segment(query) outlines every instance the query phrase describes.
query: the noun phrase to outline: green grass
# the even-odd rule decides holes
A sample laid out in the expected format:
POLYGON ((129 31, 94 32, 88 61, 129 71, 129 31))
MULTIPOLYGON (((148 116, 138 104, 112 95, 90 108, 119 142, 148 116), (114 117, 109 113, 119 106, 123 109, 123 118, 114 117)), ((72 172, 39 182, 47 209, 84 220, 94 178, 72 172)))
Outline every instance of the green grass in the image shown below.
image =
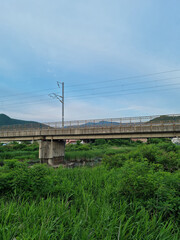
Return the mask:
POLYGON ((10 159, 24 160, 27 159, 38 159, 38 152, 26 151, 12 151, 10 152, 6 152, 0 153, 0 158, 1 160, 10 159))
POLYGON ((24 163, 12 162, 8 162, 0 171, 0 233, 0 239, 6 240, 17 239, 40 239, 44 240, 49 239, 62 239, 67 240, 72 239, 77 240, 82 239, 116 239, 127 240, 131 239, 144 240, 165 240, 178 240, 180 236, 178 225, 179 216, 177 208, 179 200, 178 193, 178 177, 177 173, 164 173, 160 171, 154 172, 152 167, 148 167, 147 163, 127 164, 121 168, 109 170, 102 166, 91 168, 86 167, 70 169, 64 168, 54 169, 41 165, 36 165, 29 169, 24 163))
POLYGON ((65 160, 69 161, 73 160, 74 161, 83 161, 89 160, 91 161, 99 158, 100 160, 105 154, 109 155, 113 155, 119 153, 123 153, 128 152, 133 149, 131 148, 133 147, 123 147, 117 148, 115 149, 110 146, 108 147, 105 146, 104 148, 100 149, 94 149, 86 151, 82 150, 78 151, 66 151, 65 154, 65 160))
POLYGON ((0 146, 0 160, 10 159, 25 160, 29 160, 38 159, 38 154, 39 148, 37 143, 33 144, 23 144, 25 143, 19 144, 16 143, 12 144, 4 146, 0 146))
MULTIPOLYGON (((0 240, 51 240, 72 240, 112 240, 180 240, 180 216, 179 212, 180 206, 180 173, 179 169, 180 163, 180 148, 168 143, 162 143, 155 144, 132 146, 112 146, 107 144, 103 144, 99 146, 91 144, 85 146, 81 145, 67 147, 66 156, 66 160, 71 160, 94 159, 103 157, 103 164, 92 168, 88 167, 82 167, 71 169, 62 167, 55 169, 39 164, 29 167, 25 160, 23 163, 16 160, 5 160, 3 165, 0 169, 0 240)), ((20 146, 16 144, 8 147, 0 147, 1 154, 11 153, 22 158, 21 153, 23 153, 25 158, 37 152, 38 145, 24 145, 20 146)))
POLYGON ((76 200, 73 203, 68 200, 68 196, 63 199, 58 197, 54 198, 50 197, 46 199, 42 199, 38 201, 21 201, 11 200, 9 203, 4 200, 0 201, 1 214, 0 223, 0 239, 7 240, 16 238, 18 240, 35 240, 40 239, 44 240, 49 239, 68 240, 72 239, 76 240, 99 239, 107 239, 105 240, 113 239, 124 240, 128 239, 147 240, 152 240, 156 239, 161 240, 178 240, 180 236, 172 221, 163 222, 160 214, 156 216, 152 216, 143 208, 137 204, 129 204, 125 201, 120 201, 118 207, 105 201, 98 196, 97 200, 89 196, 84 193, 84 198, 80 206, 76 200))
MULTIPOLYGON (((118 153, 122 153, 127 152, 133 149, 135 147, 124 146, 126 147, 118 147, 114 148, 113 146, 105 144, 104 145, 96 146, 88 144, 86 145, 79 145, 81 146, 76 145, 66 146, 65 156, 65 160, 68 161, 92 161, 97 159, 101 159, 104 155, 105 154, 112 155, 118 153)), ((38 149, 38 145, 36 144, 29 145, 25 144, 13 144, 8 146, 0 146, 0 160, 12 159, 23 160, 34 160, 38 159, 39 150, 38 149)))

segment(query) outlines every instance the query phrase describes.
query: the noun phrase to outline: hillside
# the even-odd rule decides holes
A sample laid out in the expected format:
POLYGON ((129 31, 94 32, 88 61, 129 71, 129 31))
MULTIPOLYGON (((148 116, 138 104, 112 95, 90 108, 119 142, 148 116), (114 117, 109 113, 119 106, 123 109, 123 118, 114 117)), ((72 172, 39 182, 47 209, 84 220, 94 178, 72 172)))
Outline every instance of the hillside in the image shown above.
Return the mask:
POLYGON ((173 121, 180 121, 180 116, 173 116, 163 115, 161 116, 153 119, 149 122, 161 122, 164 121, 162 122, 173 121))
POLYGON ((20 120, 11 118, 8 116, 4 114, 0 114, 0 127, 10 125, 21 125, 30 124, 37 127, 38 126, 43 126, 43 124, 37 122, 31 121, 20 120))

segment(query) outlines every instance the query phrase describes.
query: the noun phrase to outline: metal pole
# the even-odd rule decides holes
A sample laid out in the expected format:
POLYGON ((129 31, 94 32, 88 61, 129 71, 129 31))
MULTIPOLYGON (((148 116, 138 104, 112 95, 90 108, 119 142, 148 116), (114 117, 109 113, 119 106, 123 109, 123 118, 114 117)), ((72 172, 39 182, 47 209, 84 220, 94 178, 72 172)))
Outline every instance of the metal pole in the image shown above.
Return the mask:
POLYGON ((60 88, 60 84, 62 84, 62 96, 55 93, 49 94, 49 96, 55 99, 58 99, 62 104, 62 128, 64 128, 64 82, 60 83, 62 82, 57 82, 58 87, 60 88))
POLYGON ((62 128, 64 128, 64 82, 62 82, 62 128))

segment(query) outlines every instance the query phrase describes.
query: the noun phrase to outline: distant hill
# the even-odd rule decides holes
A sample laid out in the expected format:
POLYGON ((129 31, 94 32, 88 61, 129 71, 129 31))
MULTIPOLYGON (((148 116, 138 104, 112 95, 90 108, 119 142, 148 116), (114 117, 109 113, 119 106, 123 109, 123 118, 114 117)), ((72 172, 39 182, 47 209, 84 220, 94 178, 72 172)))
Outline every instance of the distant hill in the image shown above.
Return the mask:
POLYGON ((104 121, 100 121, 96 123, 90 122, 89 122, 85 124, 79 125, 82 127, 87 127, 85 126, 90 127, 97 126, 101 127, 106 126, 119 125, 119 123, 117 122, 112 122, 104 121))
POLYGON ((15 119, 11 118, 8 116, 4 114, 0 114, 0 127, 12 125, 28 125, 30 124, 33 128, 36 127, 43 127, 46 125, 33 121, 28 121, 15 119))
POLYGON ((162 115, 162 116, 155 118, 149 121, 152 122, 163 122, 173 121, 177 122, 175 121, 180 121, 180 116, 174 116, 162 115))

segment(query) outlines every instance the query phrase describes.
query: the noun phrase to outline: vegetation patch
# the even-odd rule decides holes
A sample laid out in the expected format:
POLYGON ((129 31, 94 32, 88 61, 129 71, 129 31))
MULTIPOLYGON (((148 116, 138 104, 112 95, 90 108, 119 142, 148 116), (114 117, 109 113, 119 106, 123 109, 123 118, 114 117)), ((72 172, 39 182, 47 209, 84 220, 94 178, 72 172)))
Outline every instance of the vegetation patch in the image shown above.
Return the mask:
MULTIPOLYGON (((19 240, 24 239, 48 239, 61 239, 66 240, 73 239, 77 240, 82 239, 107 239, 129 240, 133 239, 144 240, 176 240, 180 239, 180 217, 179 213, 180 207, 180 173, 179 169, 180 155, 180 147, 174 145, 168 141, 156 140, 156 143, 148 142, 148 144, 133 143, 129 142, 125 143, 117 143, 115 149, 113 144, 107 141, 103 142, 97 142, 86 145, 79 144, 67 147, 67 151, 78 155, 82 150, 83 154, 90 154, 94 151, 96 155, 103 157, 102 165, 94 167, 62 168, 54 169, 44 165, 36 164, 30 167, 26 161, 23 162, 16 159, 8 160, 3 160, 3 164, 0 168, 0 239, 15 239, 19 240)), ((22 148, 22 152, 32 147, 32 153, 37 150, 33 144, 22 148)), ((10 150, 15 147, 17 152, 20 150, 18 146, 9 146, 10 150)), ((88 155, 93 158, 94 156, 88 155)))

